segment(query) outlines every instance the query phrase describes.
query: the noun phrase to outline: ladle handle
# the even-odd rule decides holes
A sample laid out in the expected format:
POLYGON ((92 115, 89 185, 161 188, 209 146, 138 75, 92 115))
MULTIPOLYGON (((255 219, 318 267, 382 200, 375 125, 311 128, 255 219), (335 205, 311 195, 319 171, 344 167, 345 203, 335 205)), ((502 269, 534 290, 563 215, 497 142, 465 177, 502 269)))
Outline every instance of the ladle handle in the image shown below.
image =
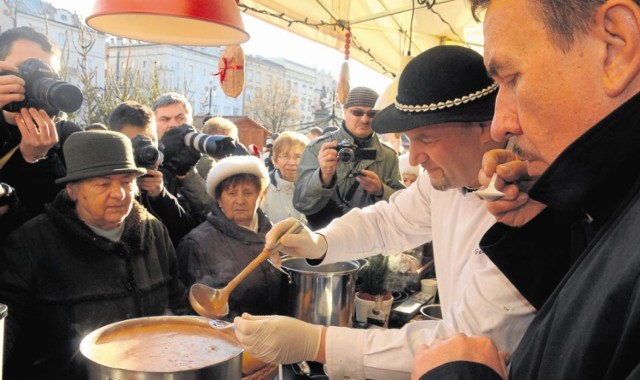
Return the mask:
POLYGON ((240 282, 257 267, 268 258, 269 258, 273 249, 268 249, 264 248, 262 252, 247 265, 243 270, 222 289, 222 291, 228 294, 231 293, 240 282))
MULTIPOLYGON (((274 247, 270 249, 265 248, 259 255, 255 258, 233 279, 221 290, 227 294, 230 294, 241 281, 264 261, 269 258, 272 253, 278 252, 281 246, 279 239, 274 247)), ((302 230, 303 226, 301 223, 297 223, 289 229, 283 236, 289 234, 293 234, 297 233, 302 230)))

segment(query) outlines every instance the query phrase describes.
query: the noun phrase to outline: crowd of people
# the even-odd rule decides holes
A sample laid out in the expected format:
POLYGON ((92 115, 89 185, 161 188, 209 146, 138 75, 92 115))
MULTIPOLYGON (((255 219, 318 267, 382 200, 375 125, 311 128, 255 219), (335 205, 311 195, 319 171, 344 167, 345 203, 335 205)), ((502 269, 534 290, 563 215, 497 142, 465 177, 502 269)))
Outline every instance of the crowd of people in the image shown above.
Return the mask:
MULTIPOLYGON (((131 99, 114 107, 105 123, 94 123, 83 128, 63 118, 65 113, 39 109, 37 104, 28 104, 17 112, 2 111, 0 134, 0 221, 3 227, 0 246, 0 301, 10 309, 6 322, 4 378, 26 378, 83 379, 86 375, 78 350, 80 339, 89 332, 110 323, 145 316, 194 313, 188 302, 188 289, 194 282, 222 288, 261 252, 273 223, 291 217, 306 222, 305 212, 294 206, 294 197, 301 160, 311 140, 302 133, 290 131, 272 135, 266 160, 258 158, 239 141, 236 124, 221 117, 208 117, 198 131, 193 125, 192 105, 182 94, 171 92, 159 96, 150 107, 131 99), (184 138, 199 132, 212 137, 213 145, 188 144, 184 138)), ((384 197, 386 182, 402 188, 396 154, 380 144, 370 128, 376 93, 366 87, 354 90, 348 105, 349 121, 339 130, 341 142, 375 147, 381 154, 366 161, 355 160, 349 164, 371 178, 362 184, 371 194, 368 204, 384 197), (371 171, 383 161, 386 173, 371 171)), ((57 72, 61 51, 44 35, 24 26, 0 33, 0 69, 17 74, 0 76, 0 107, 26 100, 26 80, 17 75, 20 65, 29 58, 38 58, 57 72)), ((263 263, 229 298, 229 320, 244 313, 273 314, 280 312, 280 273, 271 264, 263 263)), ((336 161, 329 176, 336 176, 336 161)), ((329 143, 335 152, 337 142, 329 143)))
MULTIPOLYGON (((438 46, 418 54, 401 72, 396 101, 382 110, 374 109, 378 94, 366 87, 353 87, 343 107, 345 121, 333 131, 285 132, 273 137, 265 161, 240 144, 236 126, 222 118, 209 118, 200 132, 216 136, 215 153, 185 144, 185 135, 195 132, 191 105, 181 93, 164 93, 149 107, 130 100, 115 107, 106 123, 84 128, 32 106, 1 114, 0 125, 0 302, 9 306, 5 332, 5 378, 84 379, 85 373, 78 361, 78 344, 85 334, 108 323, 142 316, 195 313, 188 303, 188 287, 197 282, 221 289, 266 247, 281 243, 283 253, 305 258, 312 266, 401 252, 432 242, 443 319, 410 323, 399 329, 361 329, 316 325, 279 314, 279 274, 274 266, 264 262, 230 295, 228 320, 235 321, 235 335, 247 353, 266 363, 283 364, 310 361, 323 362, 330 378, 375 379, 618 379, 639 377, 637 285, 640 270, 637 232, 639 179, 632 169, 640 152, 635 120, 640 89, 640 4, 633 0, 545 0, 469 0, 474 17, 484 12, 485 56, 463 46, 438 46), (496 176, 503 198, 487 201, 474 194, 496 176), (285 233, 300 220, 308 225, 298 234, 285 233), (158 154, 147 161, 142 149, 158 154)), ((23 26, 0 33, 0 69, 14 73, 27 58, 38 58, 56 70, 60 51, 43 35, 23 26)), ((0 76, 0 106, 24 100, 24 80, 12 74, 0 76)))

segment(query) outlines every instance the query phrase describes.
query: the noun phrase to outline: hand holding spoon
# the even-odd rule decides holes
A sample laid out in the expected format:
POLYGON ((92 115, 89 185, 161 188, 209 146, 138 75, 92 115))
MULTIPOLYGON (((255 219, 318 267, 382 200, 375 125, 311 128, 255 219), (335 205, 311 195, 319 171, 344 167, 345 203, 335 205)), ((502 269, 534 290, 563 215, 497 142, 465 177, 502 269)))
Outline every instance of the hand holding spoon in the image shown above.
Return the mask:
MULTIPOLYGON (((281 245, 279 241, 271 250, 266 248, 253 260, 234 278, 222 289, 212 288, 201 283, 197 283, 191 286, 189 294, 189 300, 192 307, 199 315, 213 319, 217 319, 225 316, 229 313, 228 302, 229 295, 244 278, 269 257, 273 253, 279 251, 281 245)), ((304 226, 300 223, 296 223, 284 234, 294 234, 300 232, 304 226)))
POLYGON ((505 194, 495 188, 495 183, 497 179, 497 173, 494 173, 487 188, 476 191, 475 194, 481 199, 491 202, 501 199, 505 194))

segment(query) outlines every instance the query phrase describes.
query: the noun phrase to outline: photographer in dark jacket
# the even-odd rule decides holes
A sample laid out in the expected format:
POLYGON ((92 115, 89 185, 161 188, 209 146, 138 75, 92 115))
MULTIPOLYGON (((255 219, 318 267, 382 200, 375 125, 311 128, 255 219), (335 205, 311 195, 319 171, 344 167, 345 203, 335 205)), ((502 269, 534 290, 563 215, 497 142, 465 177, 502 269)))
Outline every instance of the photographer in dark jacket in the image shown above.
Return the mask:
MULTIPOLYGON (((60 187, 55 184, 56 179, 64 176, 66 172, 62 150, 62 146, 69 135, 81 129, 75 124, 50 115, 44 109, 33 107, 27 101, 27 107, 22 108, 17 112, 10 112, 3 110, 0 119, 0 181, 5 182, 14 187, 29 216, 32 217, 42 212, 44 204, 53 200, 60 187)), ((56 73, 59 67, 60 54, 58 48, 44 35, 28 27, 20 27, 5 31, 0 36, 0 71, 5 75, 0 75, 0 107, 25 100, 25 79, 18 76, 19 68, 27 59, 36 58, 49 65, 56 73)))
POLYGON ((138 178, 138 186, 141 191, 136 199, 144 206, 166 226, 173 242, 176 247, 180 239, 196 226, 194 219, 185 210, 180 204, 177 198, 164 187, 163 173, 157 168, 162 161, 162 157, 158 150, 157 128, 153 111, 149 108, 135 101, 125 101, 112 110, 108 118, 109 129, 123 133, 132 140, 136 165, 147 169, 147 174, 138 178))
MULTIPOLYGON (((197 173, 195 166, 200 159, 202 155, 193 148, 185 147, 183 140, 184 131, 177 129, 184 125, 193 126, 192 106, 184 96, 173 91, 162 95, 155 100, 151 108, 154 112, 158 129, 158 138, 160 142, 160 148, 165 156, 163 164, 160 168, 164 175, 164 183, 169 192, 175 195, 188 213, 196 220, 198 224, 205 220, 206 215, 212 206, 213 202, 206 192, 204 179, 197 173)), ((195 127, 190 129, 195 132, 195 127)))
MULTIPOLYGON (((152 106, 156 119, 161 150, 164 154, 164 161, 160 168, 164 175, 164 184, 168 191, 175 195, 188 213, 195 219, 197 224, 204 221, 213 204, 211 197, 207 194, 203 177, 199 175, 195 167, 202 156, 201 152, 185 144, 185 137, 188 133, 197 132, 193 125, 192 106, 182 94, 171 92, 162 95, 156 99, 152 106)), ((223 138, 217 142, 219 150, 210 153, 219 158, 233 153, 237 147, 231 138, 223 138)))

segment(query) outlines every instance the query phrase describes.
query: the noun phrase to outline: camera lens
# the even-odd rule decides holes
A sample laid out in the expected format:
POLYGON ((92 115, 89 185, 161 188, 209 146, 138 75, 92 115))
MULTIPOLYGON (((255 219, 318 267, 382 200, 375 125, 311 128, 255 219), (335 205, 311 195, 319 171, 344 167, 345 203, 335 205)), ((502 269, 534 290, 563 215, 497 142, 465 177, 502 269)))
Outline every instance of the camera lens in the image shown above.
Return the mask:
POLYGON ((77 111, 81 106, 83 99, 82 93, 78 87, 66 82, 48 78, 38 78, 32 85, 32 95, 34 100, 48 104, 57 109, 69 113, 77 111))
POLYGON ((146 146, 136 151, 136 159, 137 163, 141 164, 140 166, 146 167, 150 165, 154 165, 158 159, 159 155, 158 151, 155 147, 151 146, 146 146))
POLYGON ((341 148, 338 153, 338 157, 339 161, 344 162, 349 162, 353 160, 355 156, 353 149, 349 148, 341 148))
POLYGON ((216 142, 215 135, 211 135, 194 132, 191 132, 186 135, 184 139, 185 145, 190 146, 202 153, 210 155, 218 155, 220 147, 216 142))

